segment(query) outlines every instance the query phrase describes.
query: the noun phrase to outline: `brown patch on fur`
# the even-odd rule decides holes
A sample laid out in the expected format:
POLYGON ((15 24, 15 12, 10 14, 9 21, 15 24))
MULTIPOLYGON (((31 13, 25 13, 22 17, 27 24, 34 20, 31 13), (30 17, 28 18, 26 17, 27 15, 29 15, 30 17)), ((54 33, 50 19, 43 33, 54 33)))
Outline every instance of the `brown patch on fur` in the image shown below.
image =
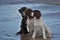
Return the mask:
POLYGON ((33 12, 35 17, 37 18, 35 19, 40 19, 41 15, 41 12, 39 10, 34 10, 33 12))
POLYGON ((33 9, 27 9, 26 8, 25 13, 27 17, 28 15, 29 19, 34 18, 31 16, 32 10, 33 9))

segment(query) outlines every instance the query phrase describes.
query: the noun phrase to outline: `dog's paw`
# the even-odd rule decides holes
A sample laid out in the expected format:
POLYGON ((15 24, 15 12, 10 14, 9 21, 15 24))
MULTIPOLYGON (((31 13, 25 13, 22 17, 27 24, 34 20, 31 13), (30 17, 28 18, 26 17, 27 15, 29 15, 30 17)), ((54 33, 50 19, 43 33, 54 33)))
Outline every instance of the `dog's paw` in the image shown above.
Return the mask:
POLYGON ((43 39, 48 39, 45 37, 43 37, 43 39))
POLYGON ((20 31, 15 34, 18 35, 22 33, 21 31, 20 31))
POLYGON ((33 38, 35 38, 34 34, 32 37, 33 38))

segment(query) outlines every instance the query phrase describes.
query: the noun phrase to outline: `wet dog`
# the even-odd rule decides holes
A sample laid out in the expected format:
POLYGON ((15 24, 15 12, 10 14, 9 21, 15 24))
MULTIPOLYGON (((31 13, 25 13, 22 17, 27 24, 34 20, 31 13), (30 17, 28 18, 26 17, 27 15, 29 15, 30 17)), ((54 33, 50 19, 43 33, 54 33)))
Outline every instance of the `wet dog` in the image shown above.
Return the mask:
POLYGON ((41 13, 39 10, 34 10, 33 15, 34 13, 34 31, 32 37, 33 38, 35 38, 37 32, 39 36, 40 32, 41 34, 42 33, 44 39, 48 38, 46 37, 51 37, 51 31, 49 27, 48 27, 46 23, 45 24, 42 18, 41 13), (40 31, 41 29, 41 32, 40 31), (46 36, 46 34, 47 34, 47 35, 46 36))
POLYGON ((35 38, 37 33, 38 35, 42 34, 43 38, 46 39, 47 38, 46 35, 47 32, 47 36, 50 37, 51 37, 51 32, 49 27, 44 23, 42 18, 41 13, 39 10, 36 10, 32 11, 31 9, 27 9, 26 12, 25 12, 28 17, 27 20, 27 26, 29 27, 29 31, 30 33, 33 32, 32 37, 33 38, 35 38))
POLYGON ((27 17, 27 26, 29 29, 30 34, 33 30, 33 27, 34 23, 33 25, 34 21, 32 20, 34 20, 32 16, 31 17, 32 9, 27 9, 25 12, 25 13, 27 17))
POLYGON ((26 7, 22 7, 22 8, 18 10, 22 17, 21 28, 21 30, 20 31, 16 33, 16 35, 21 34, 28 34, 27 27, 27 22, 26 24, 27 18, 28 17, 26 17, 24 12, 27 8, 26 7))

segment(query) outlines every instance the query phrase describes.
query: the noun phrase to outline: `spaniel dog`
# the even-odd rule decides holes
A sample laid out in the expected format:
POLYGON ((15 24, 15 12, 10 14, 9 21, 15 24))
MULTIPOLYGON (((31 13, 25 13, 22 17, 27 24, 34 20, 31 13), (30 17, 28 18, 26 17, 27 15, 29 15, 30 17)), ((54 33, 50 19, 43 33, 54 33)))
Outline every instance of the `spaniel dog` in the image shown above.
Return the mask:
POLYGON ((47 37, 51 37, 51 31, 50 28, 47 25, 46 23, 44 23, 43 19, 42 19, 41 12, 39 10, 34 10, 33 14, 34 14, 34 31, 32 36, 32 38, 35 38, 35 36, 37 32, 39 34, 39 32, 41 30, 44 39, 46 39, 47 37), (46 37, 46 36, 48 36, 46 37), (47 35, 46 35, 47 34, 47 35))
POLYGON ((27 26, 29 27, 29 31, 30 33, 33 32, 32 37, 33 38, 35 38, 37 33, 38 35, 42 34, 43 38, 46 39, 47 37, 45 36, 51 37, 51 33, 50 29, 43 21, 42 17, 41 16, 41 12, 38 10, 36 10, 32 11, 31 9, 27 9, 26 12, 25 12, 28 18, 27 19, 27 26), (46 34, 47 34, 47 35, 46 36, 46 34))
POLYGON ((26 24, 27 18, 28 17, 26 17, 24 12, 27 8, 26 7, 22 7, 22 8, 18 10, 22 17, 21 28, 21 30, 20 31, 16 33, 16 35, 24 33, 24 34, 28 34, 27 27, 27 22, 26 24))
POLYGON ((27 30, 31 33, 33 30, 33 24, 34 26, 33 22, 34 23, 33 19, 34 20, 32 16, 31 17, 32 9, 28 9, 24 11, 26 12, 25 13, 27 17, 27 27, 29 28, 26 28, 30 30, 27 30))

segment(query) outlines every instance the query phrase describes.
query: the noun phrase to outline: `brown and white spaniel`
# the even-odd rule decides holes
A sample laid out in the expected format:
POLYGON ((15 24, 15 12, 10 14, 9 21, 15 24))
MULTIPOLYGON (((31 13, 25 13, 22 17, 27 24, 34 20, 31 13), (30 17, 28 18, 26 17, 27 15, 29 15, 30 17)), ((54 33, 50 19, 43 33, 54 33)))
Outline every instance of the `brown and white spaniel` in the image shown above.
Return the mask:
POLYGON ((43 38, 46 39, 47 37, 51 37, 51 31, 50 28, 47 25, 46 23, 44 23, 43 18, 42 19, 41 12, 39 10, 34 10, 33 13, 34 14, 34 31, 32 36, 32 38, 35 38, 36 33, 38 33, 38 35, 42 32, 43 38), (41 30, 41 32, 39 32, 41 30), (46 37, 46 36, 48 36, 46 37), (47 35, 46 34, 47 34, 47 35))
POLYGON ((27 27, 29 28, 27 28, 30 33, 34 30, 33 29, 34 24, 32 23, 34 23, 33 19, 34 20, 32 15, 31 17, 32 9, 27 9, 26 8, 25 13, 27 17, 27 27))
POLYGON ((35 38, 36 34, 40 35, 41 33, 44 39, 48 38, 46 36, 46 33, 48 37, 51 37, 51 33, 50 29, 46 24, 46 22, 45 24, 42 18, 41 13, 39 10, 36 10, 32 11, 31 9, 27 9, 26 12, 25 12, 28 18, 27 19, 27 25, 29 28, 29 30, 30 34, 33 30, 32 38, 35 38))

